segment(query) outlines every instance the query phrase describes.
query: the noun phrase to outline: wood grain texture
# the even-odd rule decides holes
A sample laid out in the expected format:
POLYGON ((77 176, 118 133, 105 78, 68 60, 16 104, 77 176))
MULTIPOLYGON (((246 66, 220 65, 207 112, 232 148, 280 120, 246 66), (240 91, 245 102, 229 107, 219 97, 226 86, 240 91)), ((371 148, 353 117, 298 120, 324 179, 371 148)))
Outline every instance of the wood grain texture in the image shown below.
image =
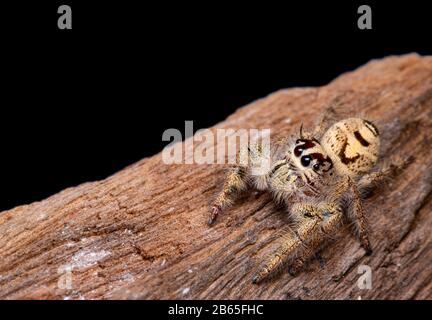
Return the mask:
POLYGON ((226 165, 164 165, 159 154, 141 161, 102 181, 93 182, 67 189, 45 200, 0 213, 0 299, 162 299, 358 299, 432 299, 432 204, 431 200, 432 74, 432 57, 421 57, 413 54, 373 61, 355 71, 344 74, 326 86, 317 88, 297 88, 279 91, 240 109, 213 128, 271 128, 273 138, 298 131, 301 122, 310 127, 327 105, 337 99, 347 114, 366 115, 376 121, 382 134, 381 164, 394 155, 413 155, 417 158, 404 173, 373 194, 364 204, 372 231, 371 240, 374 250, 373 256, 367 256, 347 227, 342 230, 337 241, 329 245, 321 254, 325 262, 324 266, 313 260, 297 278, 283 272, 269 281, 254 286, 250 281, 255 269, 277 244, 277 232, 288 223, 285 211, 275 206, 268 194, 251 193, 220 217, 216 225, 210 228, 206 224, 209 203, 220 189, 226 165), (358 265, 371 266, 373 278, 372 290, 362 290, 357 287, 358 265), (71 271, 71 286, 67 288, 58 285, 68 267, 71 271))

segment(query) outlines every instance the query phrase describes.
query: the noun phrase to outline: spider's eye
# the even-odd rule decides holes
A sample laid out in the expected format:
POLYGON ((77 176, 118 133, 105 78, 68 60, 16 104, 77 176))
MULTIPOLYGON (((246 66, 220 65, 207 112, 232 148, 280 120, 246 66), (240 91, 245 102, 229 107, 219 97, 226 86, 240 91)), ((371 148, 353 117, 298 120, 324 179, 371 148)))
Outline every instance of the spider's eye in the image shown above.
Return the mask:
POLYGON ((296 147, 295 147, 294 151, 294 155, 297 157, 299 157, 302 153, 304 150, 302 146, 298 146, 296 147))
POLYGON ((314 164, 313 167, 314 170, 317 171, 319 170, 320 166, 319 164, 314 164))
POLYGON ((301 159, 301 163, 304 167, 308 167, 310 163, 312 160, 313 159, 309 156, 303 156, 301 159))

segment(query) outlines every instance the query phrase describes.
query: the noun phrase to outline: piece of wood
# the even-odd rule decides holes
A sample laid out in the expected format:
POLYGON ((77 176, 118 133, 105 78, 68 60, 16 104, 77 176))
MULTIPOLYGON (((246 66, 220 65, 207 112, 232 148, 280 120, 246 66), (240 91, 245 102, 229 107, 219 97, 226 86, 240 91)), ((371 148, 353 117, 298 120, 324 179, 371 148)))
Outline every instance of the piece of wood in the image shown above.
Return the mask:
POLYGON ((213 128, 271 128, 273 138, 297 131, 301 123, 310 127, 327 105, 337 100, 347 114, 362 114, 376 120, 382 135, 382 164, 393 155, 413 155, 417 158, 404 173, 376 192, 365 203, 374 251, 373 256, 367 256, 347 227, 342 230, 338 240, 322 251, 324 266, 313 260, 296 278, 284 271, 269 281, 253 286, 251 278, 258 265, 277 244, 277 232, 288 222, 286 213, 272 203, 269 194, 251 193, 222 215, 214 227, 206 226, 209 204, 222 185, 226 165, 165 165, 160 154, 143 160, 104 180, 67 189, 45 200, 0 213, 0 299, 102 299, 118 298, 171 299, 359 299, 432 299, 432 226, 431 178, 432 96, 432 57, 420 57, 415 54, 373 61, 355 71, 343 75, 326 86, 318 88, 297 88, 279 91, 240 109, 213 128), (359 289, 358 284, 360 265, 369 265, 372 271, 372 289, 359 289))

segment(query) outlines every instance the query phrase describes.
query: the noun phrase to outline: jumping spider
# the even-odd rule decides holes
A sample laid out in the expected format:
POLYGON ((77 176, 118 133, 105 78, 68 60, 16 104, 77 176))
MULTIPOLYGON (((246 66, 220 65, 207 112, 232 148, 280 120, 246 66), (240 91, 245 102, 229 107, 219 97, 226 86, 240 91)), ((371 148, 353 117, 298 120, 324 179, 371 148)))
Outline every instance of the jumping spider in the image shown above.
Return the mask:
POLYGON ((260 175, 251 175, 251 164, 257 163, 264 154, 257 145, 250 145, 245 152, 247 161, 238 163, 228 174, 222 190, 218 195, 210 210, 209 225, 214 223, 219 213, 233 204, 240 192, 252 187, 259 190, 267 190, 271 192, 275 200, 286 205, 291 218, 295 222, 294 227, 283 236, 281 244, 270 256, 266 262, 253 277, 253 283, 258 283, 286 263, 290 263, 289 272, 294 276, 303 266, 323 245, 327 239, 335 234, 341 226, 345 215, 353 222, 357 229, 360 242, 367 254, 371 254, 372 250, 368 235, 364 211, 361 200, 367 190, 404 168, 409 163, 408 159, 394 158, 392 163, 378 171, 370 172, 377 162, 380 142, 379 131, 372 122, 358 118, 348 118, 335 123, 326 130, 325 115, 312 133, 303 132, 301 127, 299 137, 290 142, 286 140, 271 147, 270 171, 260 175))

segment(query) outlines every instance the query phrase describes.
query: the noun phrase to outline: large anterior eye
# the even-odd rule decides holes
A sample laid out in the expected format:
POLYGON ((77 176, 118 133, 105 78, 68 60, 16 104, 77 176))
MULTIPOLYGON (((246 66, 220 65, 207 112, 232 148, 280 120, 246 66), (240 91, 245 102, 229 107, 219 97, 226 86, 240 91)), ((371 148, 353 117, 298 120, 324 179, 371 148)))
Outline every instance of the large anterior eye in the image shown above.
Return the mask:
POLYGON ((312 160, 312 158, 310 156, 306 155, 307 156, 303 156, 301 159, 301 163, 304 167, 308 167, 310 163, 312 160))
POLYGON ((302 153, 304 150, 303 145, 298 145, 300 146, 296 146, 294 150, 294 155, 297 157, 299 157, 302 153))
POLYGON ((296 157, 300 157, 304 150, 312 148, 316 145, 315 144, 313 141, 309 140, 302 139, 298 139, 296 142, 296 144, 298 144, 294 149, 294 154, 296 157), (299 144, 300 142, 302 144, 299 144))

